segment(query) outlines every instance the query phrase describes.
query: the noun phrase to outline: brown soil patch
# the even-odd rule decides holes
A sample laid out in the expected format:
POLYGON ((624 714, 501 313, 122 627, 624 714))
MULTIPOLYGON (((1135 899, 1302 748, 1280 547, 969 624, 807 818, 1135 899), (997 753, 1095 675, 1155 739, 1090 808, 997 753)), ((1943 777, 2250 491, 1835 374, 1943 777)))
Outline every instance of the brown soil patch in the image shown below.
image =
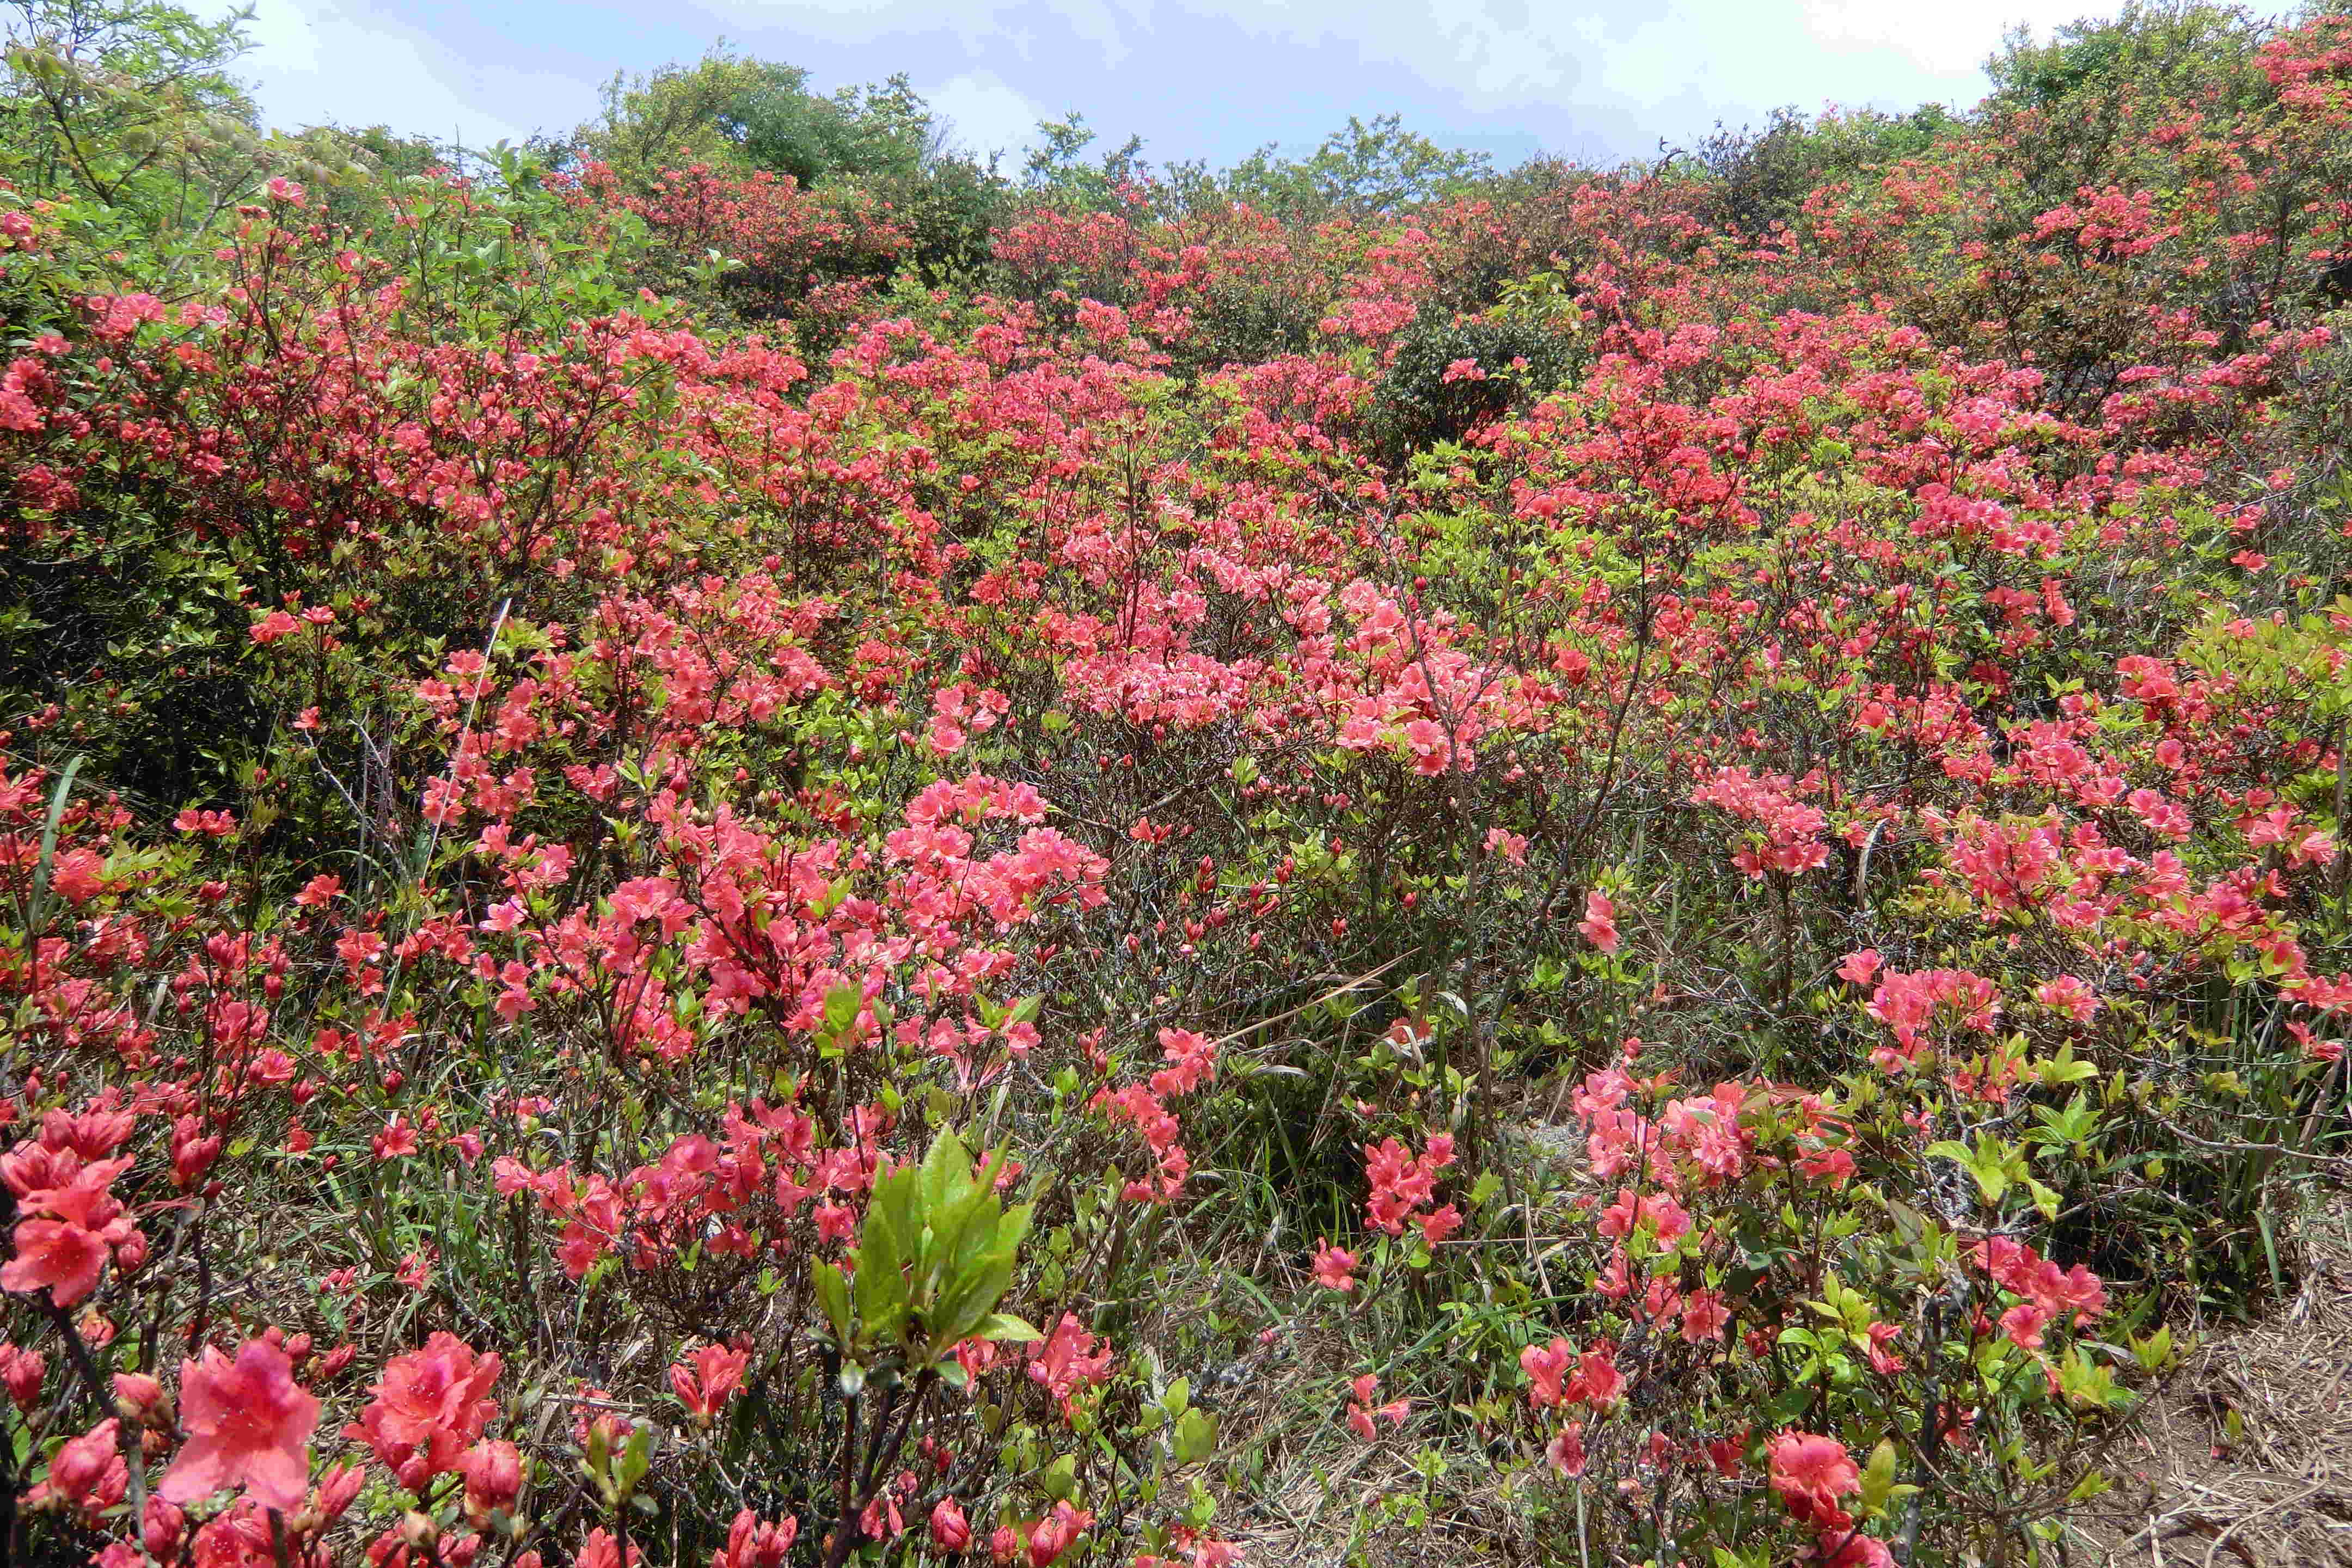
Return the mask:
POLYGON ((2072 1520, 2065 1557, 2123 1568, 2286 1568, 2296 1563, 2352 1565, 2352 1197, 2339 1194, 2303 1223, 2303 1274, 2297 1294, 2252 1326, 2214 1326, 2202 1334, 2184 1364, 2150 1395, 2109 1467, 2122 1484, 2072 1520))

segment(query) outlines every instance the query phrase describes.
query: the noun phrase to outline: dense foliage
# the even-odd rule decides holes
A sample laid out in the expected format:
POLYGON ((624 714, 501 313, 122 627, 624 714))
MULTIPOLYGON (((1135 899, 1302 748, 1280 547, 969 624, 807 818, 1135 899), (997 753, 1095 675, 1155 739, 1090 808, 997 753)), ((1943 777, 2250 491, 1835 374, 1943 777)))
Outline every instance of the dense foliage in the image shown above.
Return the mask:
POLYGON ((2352 20, 2163 7, 2008 47, 1970 111, 1780 119, 1635 167, 1487 169, 1376 120, 1301 161, 1159 169, 1062 123, 1018 175, 955 153, 904 81, 825 98, 799 71, 725 53, 611 88, 603 117, 565 142, 465 159, 383 131, 263 135, 232 74, 236 36, 148 0, 41 0, 21 10, 1 110, 0 1183, 8 1552, 120 1568, 1089 1562, 1217 1568, 1286 1533, 1447 1562, 1915 1564, 2050 1561, 2130 1489, 2104 1452, 2190 1327, 2284 1288, 2300 1194, 2346 1170, 2352 673, 2352 20))

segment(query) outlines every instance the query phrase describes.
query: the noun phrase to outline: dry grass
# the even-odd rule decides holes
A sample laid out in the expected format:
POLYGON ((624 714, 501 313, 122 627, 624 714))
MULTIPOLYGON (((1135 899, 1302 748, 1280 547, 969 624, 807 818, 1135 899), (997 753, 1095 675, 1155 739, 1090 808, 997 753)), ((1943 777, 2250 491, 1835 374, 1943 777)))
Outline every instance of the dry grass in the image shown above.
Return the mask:
MULTIPOLYGON (((2071 1518, 2059 1561, 2112 1568, 2286 1568, 2298 1564, 2352 1565, 2352 1194, 2339 1194, 2303 1219, 2299 1244, 2304 1265, 2296 1295, 2252 1326, 2214 1325, 2198 1337, 2186 1362, 2143 1404, 2133 1430, 2118 1442, 2109 1468, 2122 1484, 2071 1518)), ((1264 1431, 1287 1429, 1245 1539, 1253 1562, 1275 1568, 1339 1568, 1353 1558, 1390 1568, 1524 1560, 1531 1543, 1514 1538, 1525 1517, 1503 1497, 1464 1498, 1457 1473, 1438 1483, 1440 1502, 1425 1528, 1374 1523, 1383 1500, 1413 1493, 1423 1484, 1407 1462, 1412 1443, 1353 1444, 1321 1412, 1308 1413, 1297 1402, 1307 1384, 1328 1385, 1337 1370, 1321 1346, 1289 1345, 1251 1378, 1243 1401, 1264 1431)))
POLYGON ((2147 1401, 2136 1432, 2118 1447, 2112 1470, 2126 1483, 2078 1515, 2070 1531, 2068 1559, 2126 1568, 2283 1568, 2302 1563, 2352 1565, 2352 1197, 2339 1193, 2303 1222, 2303 1279, 2294 1297, 2254 1325, 2208 1331, 2182 1367, 2147 1401))

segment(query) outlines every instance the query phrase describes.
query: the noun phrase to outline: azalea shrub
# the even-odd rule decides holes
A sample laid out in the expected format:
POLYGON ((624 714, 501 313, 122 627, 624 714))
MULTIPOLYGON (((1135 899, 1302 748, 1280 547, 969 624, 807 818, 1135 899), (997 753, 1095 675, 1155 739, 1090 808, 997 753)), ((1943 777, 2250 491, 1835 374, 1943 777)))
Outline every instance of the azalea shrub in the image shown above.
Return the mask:
MULTIPOLYGON (((159 88, 143 120, 243 152, 109 184, 26 157, 0 197, 0 1199, 9 1553, 124 1568, 1098 1563, 1218 1568, 1303 1529, 1351 1562, 1409 1543, 1447 1561, 1871 1564, 2048 1561, 2135 1496, 2108 1450, 2197 1327, 2293 1289, 2295 1205, 2345 1170, 2352 491, 2342 439, 2352 20, 2269 25, 2218 9, 2084 26, 1997 61, 1995 96, 1968 113, 1799 121, 1640 166, 1454 173, 1326 209, 1114 156, 1098 180, 999 181, 986 261, 948 276, 879 189, 751 164, 722 138, 616 168, 614 138, 424 166, 233 134, 159 88)), ((136 104, 139 35, 78 55, 37 33, 12 61, 18 138, 77 77, 136 104)))

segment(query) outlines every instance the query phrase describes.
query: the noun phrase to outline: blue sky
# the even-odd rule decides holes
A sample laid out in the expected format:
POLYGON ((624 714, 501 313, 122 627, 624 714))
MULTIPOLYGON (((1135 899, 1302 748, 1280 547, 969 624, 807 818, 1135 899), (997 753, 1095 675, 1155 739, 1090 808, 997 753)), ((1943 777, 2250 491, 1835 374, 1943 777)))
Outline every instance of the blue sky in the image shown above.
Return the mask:
POLYGON ((907 72, 974 151, 1020 150, 1037 118, 1076 110, 1107 137, 1144 136, 1147 158, 1231 161, 1264 142, 1303 152, 1350 115, 1401 111, 1409 124, 1448 144, 1486 149, 1505 165, 1540 150, 1593 160, 1637 154, 1704 132, 1714 121, 1755 121, 1776 104, 1910 107, 1927 100, 1972 103, 1984 88, 1979 64, 2012 23, 2049 29, 2112 3, 2086 0, 258 0, 254 50, 242 66, 272 124, 374 123, 478 143, 568 129, 593 111, 597 85, 613 74, 698 57, 720 36, 746 52, 805 66, 822 89, 907 72))

